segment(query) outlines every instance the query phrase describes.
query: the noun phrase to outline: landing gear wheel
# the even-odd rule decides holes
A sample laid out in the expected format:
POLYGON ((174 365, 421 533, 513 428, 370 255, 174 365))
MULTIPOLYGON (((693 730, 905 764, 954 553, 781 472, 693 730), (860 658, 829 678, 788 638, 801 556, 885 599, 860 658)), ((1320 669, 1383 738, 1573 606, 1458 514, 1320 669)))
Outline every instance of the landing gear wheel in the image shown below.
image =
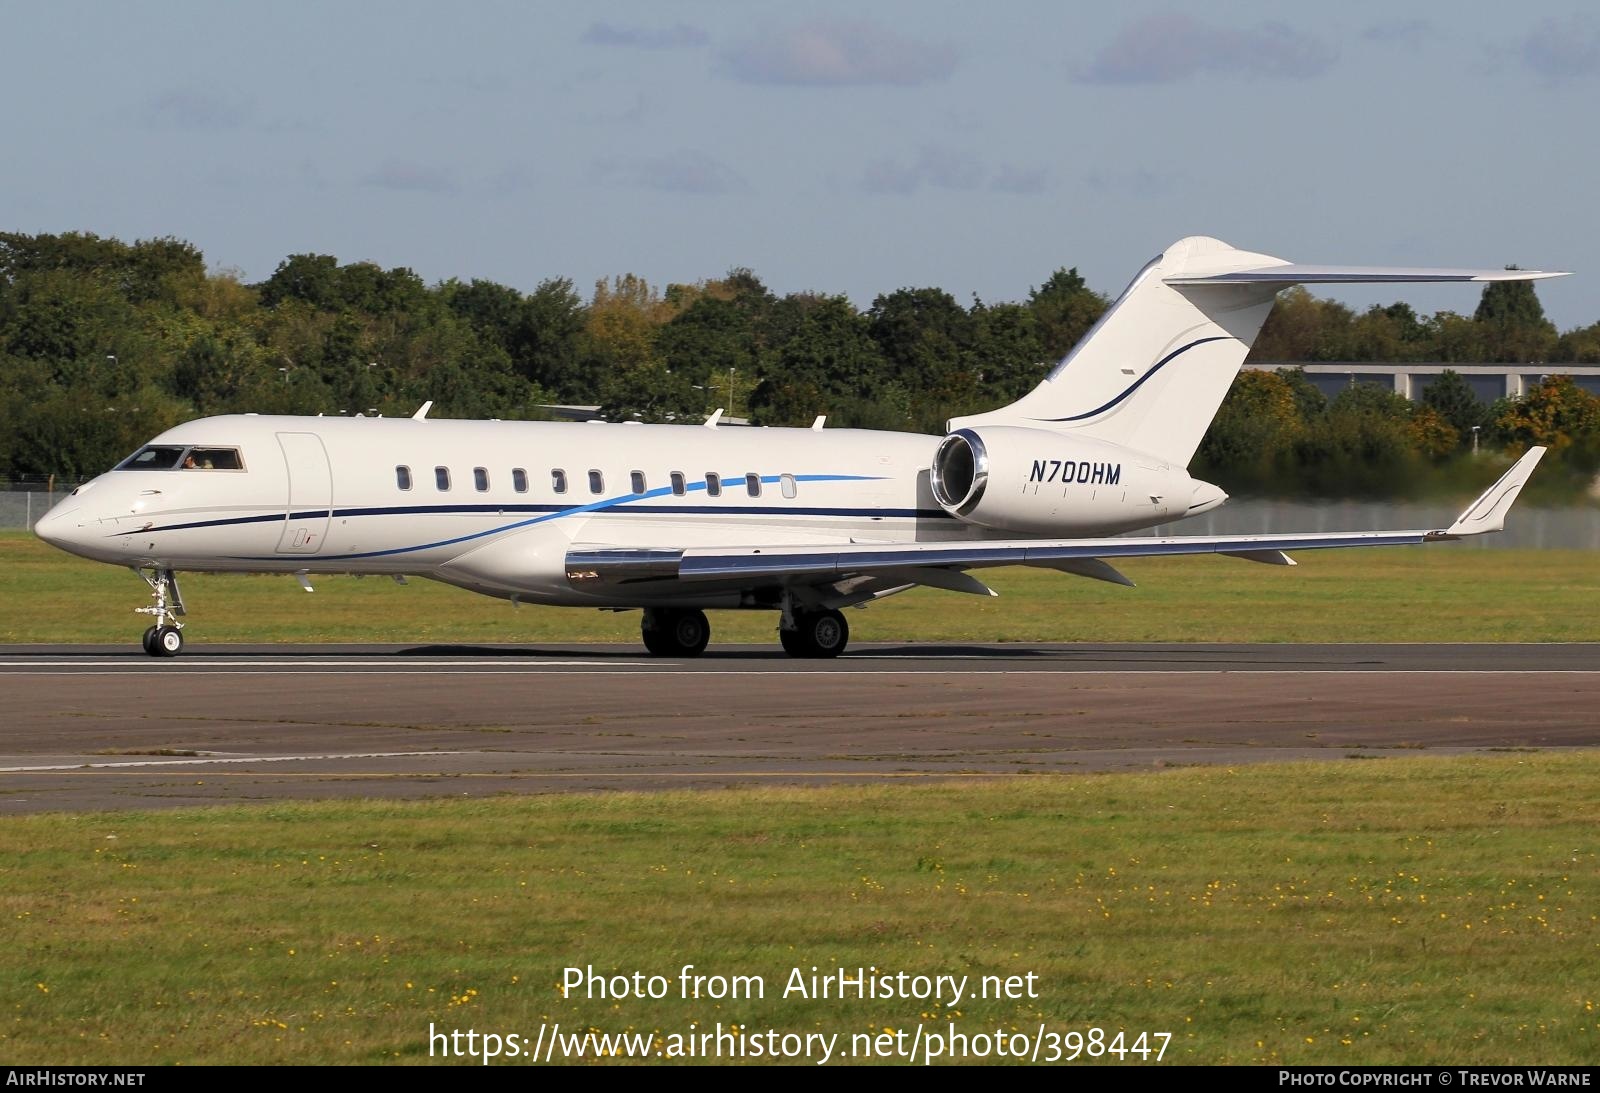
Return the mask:
POLYGON ((181 652, 184 642, 181 631, 177 627, 171 626, 158 627, 151 643, 150 648, 154 656, 165 658, 175 657, 181 652))
POLYGON ((795 630, 780 630, 780 639, 786 652, 793 656, 820 659, 837 657, 848 645, 849 631, 847 622, 839 611, 830 609, 819 611, 794 612, 795 630))
POLYGON ((154 602, 149 606, 135 608, 137 613, 152 616, 156 622, 143 633, 142 646, 146 654, 152 657, 165 658, 175 657, 181 652, 184 643, 179 618, 186 614, 174 570, 152 566, 135 570, 149 586, 154 602))
POLYGON ((705 614, 700 610, 647 609, 641 628, 642 639, 648 651, 657 656, 695 657, 701 654, 709 643, 710 627, 705 614))

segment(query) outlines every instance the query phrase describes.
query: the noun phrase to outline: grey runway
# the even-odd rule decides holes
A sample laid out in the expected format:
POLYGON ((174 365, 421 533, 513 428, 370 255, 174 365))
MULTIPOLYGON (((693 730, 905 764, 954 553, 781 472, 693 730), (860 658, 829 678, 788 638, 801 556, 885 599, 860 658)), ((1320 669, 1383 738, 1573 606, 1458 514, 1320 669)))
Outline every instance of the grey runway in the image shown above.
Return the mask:
POLYGON ((861 644, 834 662, 794 660, 767 646, 716 646, 696 661, 656 660, 634 646, 196 646, 174 661, 153 660, 129 647, 0 646, 0 815, 34 811, 139 808, 335 797, 418 797, 941 778, 993 778, 1295 759, 1335 760, 1600 746, 1600 645, 881 645, 861 644))
POLYGON ((32 645, 0 646, 0 674, 100 674, 207 675, 237 673, 362 675, 371 673, 464 674, 567 674, 577 672, 630 675, 733 674, 759 675, 895 673, 1316 672, 1467 672, 1471 673, 1600 672, 1600 644, 1051 644, 982 643, 941 645, 859 643, 837 660, 796 660, 770 645, 714 645, 702 657, 690 659, 655 658, 638 646, 586 645, 196 645, 173 661, 148 658, 136 646, 32 645))

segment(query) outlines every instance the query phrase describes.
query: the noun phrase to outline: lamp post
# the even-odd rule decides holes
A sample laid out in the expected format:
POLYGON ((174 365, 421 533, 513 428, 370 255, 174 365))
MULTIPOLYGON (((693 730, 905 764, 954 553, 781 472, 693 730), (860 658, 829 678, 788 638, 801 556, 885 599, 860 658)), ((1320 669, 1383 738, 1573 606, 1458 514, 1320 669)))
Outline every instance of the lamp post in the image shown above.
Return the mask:
POLYGON ((1471 425, 1472 437, 1472 451, 1475 456, 1479 453, 1479 436, 1481 425, 1471 425))

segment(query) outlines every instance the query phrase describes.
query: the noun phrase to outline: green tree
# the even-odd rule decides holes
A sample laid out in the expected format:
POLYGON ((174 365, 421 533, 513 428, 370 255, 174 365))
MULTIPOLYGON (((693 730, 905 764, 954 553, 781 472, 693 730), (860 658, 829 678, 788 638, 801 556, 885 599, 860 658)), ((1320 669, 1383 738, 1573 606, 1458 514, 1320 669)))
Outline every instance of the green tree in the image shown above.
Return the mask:
POLYGON ((1094 324, 1109 305, 1106 297, 1090 289, 1075 267, 1057 269, 1040 287, 1030 289, 1027 305, 1035 320, 1044 358, 1054 362, 1065 356, 1094 324))
POLYGON ((1297 286, 1280 295, 1265 321, 1246 362, 1304 361, 1308 362, 1350 359, 1353 315, 1350 309, 1339 303, 1314 297, 1302 287, 1297 286))
POLYGON ((1543 445, 1573 465, 1591 471, 1595 469, 1596 453, 1600 448, 1600 399, 1580 388, 1570 376, 1552 375, 1529 389, 1522 398, 1508 401, 1502 408, 1495 422, 1496 433, 1515 455, 1533 445, 1543 445))
MULTIPOLYGON (((807 426, 818 414, 828 415, 833 425, 862 426, 864 419, 882 411, 877 398, 886 381, 882 356, 870 335, 869 322, 845 297, 793 294, 774 302, 765 325, 765 348, 760 368, 762 377, 751 395, 752 416, 759 424, 807 426)), ((889 428, 910 428, 908 402, 899 418, 891 406, 889 428)))
POLYGON ((1482 327, 1487 360, 1495 362, 1540 362, 1548 360, 1556 349, 1557 337, 1555 328, 1545 317, 1532 282, 1526 281, 1491 281, 1485 286, 1473 320, 1482 327))
POLYGON ((973 327, 970 315, 948 293, 936 288, 904 289, 877 297, 868 313, 869 334, 877 344, 886 365, 886 381, 893 382, 912 393, 912 414, 915 427, 928 431, 942 431, 944 419, 973 405, 978 398, 978 367, 972 353, 973 327))
POLYGON ((1457 372, 1448 368, 1422 390, 1421 404, 1436 412, 1456 433, 1460 443, 1470 445, 1474 427, 1482 428, 1490 423, 1489 409, 1477 396, 1465 379, 1457 372))
POLYGON ((1285 469, 1292 463, 1295 447, 1307 427, 1291 376, 1282 372, 1247 369, 1240 371, 1200 444, 1192 469, 1199 478, 1216 482, 1230 492, 1265 494, 1284 490, 1285 469))
POLYGON ((980 368, 975 402, 967 409, 976 411, 1006 404, 1020 398, 1035 387, 1048 373, 1053 362, 1047 362, 1048 354, 1043 344, 1041 327, 1035 309, 1014 303, 986 304, 976 298, 970 313, 973 343, 972 353, 980 368))

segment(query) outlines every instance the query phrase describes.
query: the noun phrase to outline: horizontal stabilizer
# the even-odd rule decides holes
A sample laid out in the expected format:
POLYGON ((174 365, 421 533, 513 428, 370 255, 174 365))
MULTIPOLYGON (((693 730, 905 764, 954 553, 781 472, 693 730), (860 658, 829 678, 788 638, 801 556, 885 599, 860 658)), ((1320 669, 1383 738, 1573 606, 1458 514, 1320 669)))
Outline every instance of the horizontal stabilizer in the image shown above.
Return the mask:
POLYGON ((1180 274, 1163 278, 1164 282, 1173 286, 1262 284, 1269 285, 1456 282, 1525 281, 1567 276, 1568 272, 1513 269, 1471 269, 1328 266, 1288 263, 1246 270, 1192 275, 1180 274))
POLYGON ((1543 446, 1534 446, 1525 454, 1459 516, 1445 534, 1456 536, 1473 535, 1503 530, 1506 514, 1546 450, 1543 446))

